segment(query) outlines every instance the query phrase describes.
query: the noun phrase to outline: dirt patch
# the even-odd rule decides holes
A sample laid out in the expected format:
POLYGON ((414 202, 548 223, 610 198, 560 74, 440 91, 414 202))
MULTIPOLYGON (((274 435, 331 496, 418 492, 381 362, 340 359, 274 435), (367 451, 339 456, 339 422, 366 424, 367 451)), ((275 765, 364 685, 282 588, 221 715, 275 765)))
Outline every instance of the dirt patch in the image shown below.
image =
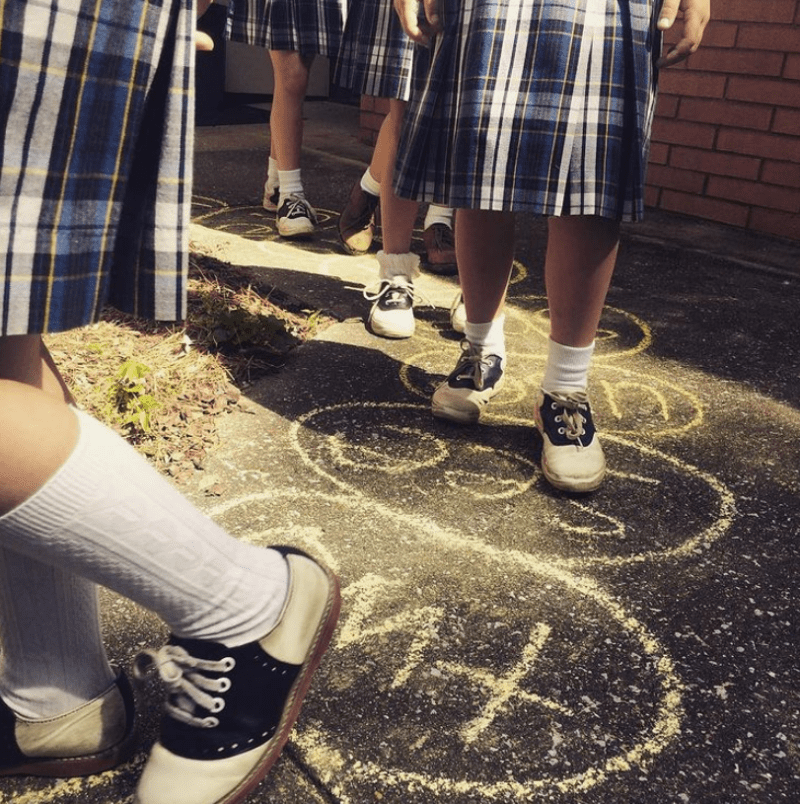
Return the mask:
MULTIPOLYGON (((271 286, 260 283, 254 271, 231 265, 209 255, 193 252, 190 259, 187 321, 182 325, 160 325, 136 319, 109 308, 95 326, 44 337, 45 341, 79 405, 115 429, 174 481, 184 484, 204 468, 207 455, 218 441, 217 419, 234 410, 247 412, 249 404, 243 394, 250 385, 281 369, 287 355, 333 321, 316 311, 307 309, 271 286)), ((215 494, 222 491, 215 482, 205 486, 206 493, 215 494)))

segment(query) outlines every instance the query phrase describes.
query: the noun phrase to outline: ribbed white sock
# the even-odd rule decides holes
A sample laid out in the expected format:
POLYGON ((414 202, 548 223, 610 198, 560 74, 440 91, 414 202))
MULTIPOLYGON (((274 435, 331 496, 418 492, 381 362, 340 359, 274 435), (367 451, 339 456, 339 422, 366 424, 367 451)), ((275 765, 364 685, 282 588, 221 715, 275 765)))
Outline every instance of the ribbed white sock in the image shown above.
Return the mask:
POLYGON ((560 344, 549 338, 548 355, 544 376, 541 388, 546 392, 551 392, 561 390, 585 390, 588 383, 588 372, 595 345, 593 341, 588 347, 572 347, 560 344))
POLYGON ((278 177, 281 203, 287 195, 292 194, 304 196, 304 187, 301 178, 301 168, 293 170, 284 170, 278 171, 278 177))
MULTIPOLYGON (((200 512, 123 439, 86 413, 76 412, 80 425, 78 444, 62 467, 33 496, 0 519, 0 545, 103 585, 159 614, 175 634, 237 646, 261 638, 275 626, 287 594, 288 568, 281 554, 237 540, 200 512)), ((47 629, 48 623, 28 623, 28 627, 47 629)))
POLYGON ((430 204, 427 210, 424 223, 424 228, 427 229, 435 223, 442 223, 446 225, 451 229, 453 228, 453 223, 454 209, 434 204, 430 204))
POLYGON ((502 358, 506 356, 504 331, 505 315, 502 314, 490 322, 477 324, 466 321, 464 335, 467 340, 474 348, 478 348, 486 354, 493 354, 502 358))
POLYGON ((30 719, 49 718, 71 710, 96 697, 113 683, 114 675, 107 658, 101 634, 97 586, 90 581, 10 550, 0 547, 0 695, 17 715, 30 719))
POLYGON ((360 183, 361 187, 364 191, 376 196, 380 196, 380 184, 372 175, 368 167, 362 176, 360 183))

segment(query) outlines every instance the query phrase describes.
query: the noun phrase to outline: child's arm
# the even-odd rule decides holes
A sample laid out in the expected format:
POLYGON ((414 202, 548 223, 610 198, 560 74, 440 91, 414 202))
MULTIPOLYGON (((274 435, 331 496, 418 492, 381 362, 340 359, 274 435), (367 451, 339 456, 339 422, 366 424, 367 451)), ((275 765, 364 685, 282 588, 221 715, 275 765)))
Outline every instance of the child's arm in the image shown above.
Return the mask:
POLYGON ((440 0, 394 0, 394 6, 404 30, 409 37, 414 41, 422 44, 429 45, 433 37, 441 31, 440 0), (420 6, 424 6, 424 18, 420 14, 420 6))
POLYGON ((658 62, 659 67, 669 67, 683 60, 696 51, 700 44, 704 30, 710 18, 710 0, 664 0, 658 23, 658 28, 663 31, 672 27, 679 10, 683 12, 683 35, 679 42, 664 56, 658 62))

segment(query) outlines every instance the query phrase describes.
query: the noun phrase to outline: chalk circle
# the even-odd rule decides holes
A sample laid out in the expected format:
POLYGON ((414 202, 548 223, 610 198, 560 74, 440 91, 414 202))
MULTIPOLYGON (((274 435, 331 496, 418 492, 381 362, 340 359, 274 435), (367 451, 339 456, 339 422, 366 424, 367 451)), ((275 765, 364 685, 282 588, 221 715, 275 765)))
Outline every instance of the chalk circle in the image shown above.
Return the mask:
POLYGON ((289 429, 293 446, 309 469, 346 494, 371 495, 382 504, 404 512, 412 511, 429 521, 469 530, 501 549, 520 549, 540 560, 571 569, 681 559, 702 552, 727 532, 735 515, 735 497, 725 484, 712 474, 642 442, 609 433, 602 437, 610 471, 598 492, 582 497, 554 492, 540 474, 531 425, 523 418, 495 416, 491 426, 465 429, 431 422, 426 407, 407 403, 343 403, 301 414, 289 429))
POLYGON ((240 521, 271 518, 263 534, 250 531, 240 536, 256 543, 271 544, 284 522, 275 514, 290 507, 291 531, 300 537, 296 544, 328 562, 343 578, 343 610, 339 630, 319 672, 293 739, 304 760, 339 801, 356 803, 371 800, 376 791, 392 802, 407 797, 419 802, 534 801, 545 792, 584 792, 620 773, 643 771, 681 734, 682 686, 667 650, 650 630, 593 579, 573 573, 519 550, 502 550, 466 532, 437 526, 433 521, 404 516, 364 496, 312 491, 302 494, 275 489, 218 504, 208 513, 235 533, 240 521), (341 533, 315 528, 323 508, 341 506, 347 526, 341 533))

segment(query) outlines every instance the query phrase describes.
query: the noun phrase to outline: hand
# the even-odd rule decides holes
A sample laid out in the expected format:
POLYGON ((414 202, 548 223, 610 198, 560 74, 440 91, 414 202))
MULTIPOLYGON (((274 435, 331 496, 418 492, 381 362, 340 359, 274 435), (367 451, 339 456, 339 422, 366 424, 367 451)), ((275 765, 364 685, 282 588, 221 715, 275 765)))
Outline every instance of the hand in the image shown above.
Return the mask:
MULTIPOLYGON (((198 51, 212 51, 214 47, 213 39, 206 33, 197 29, 195 32, 195 49, 198 51)), ((204 15, 214 0, 196 0, 196 16, 198 19, 204 15)))
POLYGON ((394 0, 394 6, 404 30, 411 40, 429 46, 434 36, 442 31, 441 12, 441 0, 394 0), (424 19, 419 18, 420 2, 424 9, 424 19))
POLYGON ((669 67, 684 60, 697 50, 701 42, 704 30, 710 19, 710 0, 663 0, 662 6, 658 22, 658 28, 662 31, 670 29, 674 23, 679 10, 683 12, 683 35, 679 42, 665 55, 658 60, 658 67, 669 67))

